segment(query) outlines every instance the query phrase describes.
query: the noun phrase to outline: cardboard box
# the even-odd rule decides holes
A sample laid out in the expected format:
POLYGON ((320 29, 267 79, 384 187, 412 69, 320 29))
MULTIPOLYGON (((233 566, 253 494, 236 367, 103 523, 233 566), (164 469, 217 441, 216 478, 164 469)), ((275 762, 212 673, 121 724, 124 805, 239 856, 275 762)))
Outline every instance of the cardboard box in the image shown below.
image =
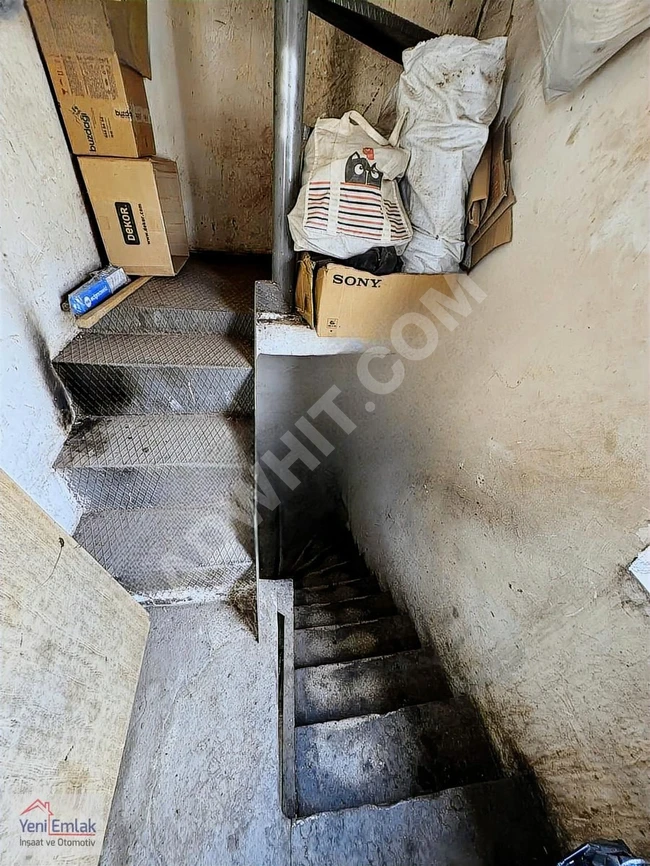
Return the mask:
POLYGON ((511 148, 508 122, 503 120, 491 133, 480 162, 475 172, 471 183, 467 202, 466 245, 463 266, 469 270, 494 249, 512 241, 513 219, 512 208, 516 201, 511 179, 511 148))
POLYGON ((155 157, 138 160, 115 158, 79 157, 79 163, 110 263, 124 269, 129 275, 176 275, 187 259, 189 253, 182 199, 176 164, 170 160, 155 157))
POLYGON ((317 267, 307 252, 300 257, 296 291, 296 306, 299 313, 321 337, 354 337, 371 340, 389 339, 393 323, 406 312, 427 313, 420 300, 431 287, 444 295, 454 297, 446 275, 410 274, 399 273, 386 276, 378 276, 339 264, 331 263, 317 267))
POLYGON ((105 5, 109 20, 117 53, 121 63, 130 67, 144 77, 150 79, 152 78, 148 38, 148 19, 147 0, 106 0, 105 5))
MULTIPOLYGON (((155 154, 155 144, 142 72, 150 72, 146 35, 142 31, 142 0, 28 0, 28 8, 49 73, 73 152, 77 154, 136 157, 155 154), (107 8, 111 8, 116 21, 117 43, 112 29, 107 8), (137 71, 126 63, 138 66, 137 71)), ((146 5, 144 20, 146 28, 146 5)))

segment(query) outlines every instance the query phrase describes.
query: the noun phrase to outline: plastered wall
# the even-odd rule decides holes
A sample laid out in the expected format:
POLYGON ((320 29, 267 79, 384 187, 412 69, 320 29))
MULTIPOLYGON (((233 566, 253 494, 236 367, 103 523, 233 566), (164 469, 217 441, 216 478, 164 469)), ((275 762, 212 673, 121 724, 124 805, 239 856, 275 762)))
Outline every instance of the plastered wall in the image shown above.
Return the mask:
MULTIPOLYGON (((146 84, 154 124, 158 153, 178 161, 184 195, 191 246, 202 249, 266 252, 271 250, 273 22, 273 0, 151 0, 149 7, 149 31, 152 61, 152 81, 146 84)), ((340 115, 351 108, 362 111, 374 124, 402 68, 310 15, 306 90, 305 123, 313 124, 319 115, 340 115)), ((437 32, 474 33, 484 3, 479 0, 456 0, 452 3, 429 0, 378 0, 378 4, 437 32)))
POLYGON ((0 18, 0 466, 68 531, 77 523, 77 508, 64 484, 50 468, 64 441, 72 413, 65 393, 49 361, 75 335, 73 316, 60 310, 60 298, 73 288, 99 261, 66 144, 25 11, 0 18))
MULTIPOLYGON (((595 837, 623 837, 639 854, 650 855, 650 598, 625 568, 648 542, 648 234, 647 103, 648 37, 637 40, 571 96, 545 106, 540 88, 540 52, 531 3, 516 2, 504 109, 513 122, 514 242, 490 255, 471 275, 487 295, 452 332, 439 326, 440 343, 428 360, 405 362, 405 382, 389 396, 372 396, 375 412, 367 412, 368 394, 356 378, 356 359, 330 360, 325 376, 337 382, 358 429, 339 442, 336 457, 354 531, 370 562, 388 580, 398 600, 410 610, 422 634, 434 640, 459 687, 470 692, 500 735, 505 754, 536 773, 557 821, 574 844, 595 837)), ((373 367, 376 378, 388 378, 394 356, 373 367)))

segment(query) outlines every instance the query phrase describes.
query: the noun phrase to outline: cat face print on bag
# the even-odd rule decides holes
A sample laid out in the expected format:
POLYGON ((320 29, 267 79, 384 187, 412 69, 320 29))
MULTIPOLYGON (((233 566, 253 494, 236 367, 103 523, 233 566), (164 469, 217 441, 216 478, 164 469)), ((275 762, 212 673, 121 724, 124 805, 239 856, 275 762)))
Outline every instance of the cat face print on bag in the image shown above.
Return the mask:
POLYGON ((368 159, 356 152, 348 158, 346 163, 345 178, 345 182, 362 185, 381 188, 383 173, 377 169, 375 162, 371 165, 368 159))

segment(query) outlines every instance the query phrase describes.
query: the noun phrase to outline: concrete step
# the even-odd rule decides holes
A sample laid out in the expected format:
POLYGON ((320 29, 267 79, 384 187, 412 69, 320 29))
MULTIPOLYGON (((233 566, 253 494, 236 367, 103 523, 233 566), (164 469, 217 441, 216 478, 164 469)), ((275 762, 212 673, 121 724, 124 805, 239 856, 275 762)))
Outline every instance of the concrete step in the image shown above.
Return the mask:
POLYGON ((317 814, 293 821, 291 842, 292 866, 435 866, 553 866, 560 857, 557 845, 543 815, 543 809, 521 776, 448 789, 439 793, 402 801, 389 806, 367 806, 317 814))
POLYGON ((295 729, 297 799, 299 816, 372 804, 386 804, 456 786, 495 779, 500 775, 487 735, 473 707, 467 699, 459 698, 443 702, 433 702, 408 707, 383 715, 372 715, 299 727, 295 729))
POLYGON ((211 333, 253 339, 253 290, 255 281, 269 278, 270 268, 267 258, 262 256, 193 255, 177 277, 154 278, 102 318, 93 328, 93 332, 114 333, 211 333))
POLYGON ((294 587, 301 589, 320 589, 351 582, 357 580, 373 580, 372 576, 360 561, 348 564, 338 564, 334 566, 329 566, 317 571, 310 571, 307 575, 294 577, 294 587))
POLYGON ((224 511, 210 511, 199 507, 193 510, 186 508, 166 509, 150 508, 131 510, 110 510, 94 512, 83 516, 73 537, 130 592, 139 599, 162 603, 181 600, 221 597, 228 592, 235 580, 243 577, 252 565, 253 540, 250 528, 232 522, 224 511))
POLYGON ((301 668, 295 671, 295 717, 297 725, 305 725, 377 713, 386 713, 404 707, 452 697, 442 667, 432 650, 420 649, 411 651, 354 660, 348 662, 301 668))
POLYGON ((398 613, 389 592, 386 592, 335 603, 307 605, 294 609, 294 628, 299 629, 325 625, 344 624, 360 622, 398 613))
POLYGON ((189 507, 226 505, 235 484, 252 483, 253 439, 252 425, 249 420, 214 414, 169 415, 128 415, 86 419, 75 426, 56 462, 55 466, 86 511, 123 508, 165 507, 176 504, 189 507))
POLYGON ((89 331, 76 337, 53 361, 56 370, 70 393, 78 412, 88 416, 117 415, 210 413, 253 414, 253 396, 252 354, 250 344, 220 335, 202 334, 106 334, 89 331))
POLYGON ((296 589, 294 595, 294 603, 296 607, 307 605, 317 605, 333 603, 363 597, 381 592, 379 585, 374 578, 365 579, 356 579, 352 582, 317 588, 301 589, 296 589))
POLYGON ((372 621, 345 625, 324 626, 295 630, 294 635, 294 659, 296 668, 346 661, 358 658, 387 654, 419 647, 419 640, 409 617, 397 615, 372 621))

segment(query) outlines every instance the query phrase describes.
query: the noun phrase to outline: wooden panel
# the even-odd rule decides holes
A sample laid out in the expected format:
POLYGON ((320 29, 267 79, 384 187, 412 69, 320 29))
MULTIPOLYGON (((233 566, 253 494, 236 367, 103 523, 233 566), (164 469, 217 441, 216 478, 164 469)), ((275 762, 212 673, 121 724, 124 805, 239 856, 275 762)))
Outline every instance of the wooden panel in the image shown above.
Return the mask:
POLYGON ((69 863, 92 866, 97 863, 118 772, 148 630, 148 616, 111 577, 4 473, 0 471, 0 810, 0 863, 69 863), (73 822, 75 818, 96 835, 55 836, 59 821, 73 822), (47 824, 47 833, 22 832, 20 821, 47 824), (21 846, 21 838, 37 844, 21 846))
MULTIPOLYGON (((149 4, 150 32, 153 78, 147 87, 159 152, 178 161, 186 208, 191 246, 195 248, 266 253, 271 247, 273 0, 189 2, 182 0, 159 0, 149 4)), ((310 15, 305 120, 312 125, 319 115, 340 115, 348 109, 358 109, 375 124, 402 68, 322 21, 310 15)), ((473 34, 480 16, 482 0, 374 0, 379 4, 435 32, 473 34)), ((387 111, 383 129, 390 125, 392 115, 387 111)))
POLYGON ((150 280, 151 276, 145 276, 136 278, 96 307, 88 312, 76 318, 76 324, 81 328, 86 329, 90 328, 108 313, 150 280))

